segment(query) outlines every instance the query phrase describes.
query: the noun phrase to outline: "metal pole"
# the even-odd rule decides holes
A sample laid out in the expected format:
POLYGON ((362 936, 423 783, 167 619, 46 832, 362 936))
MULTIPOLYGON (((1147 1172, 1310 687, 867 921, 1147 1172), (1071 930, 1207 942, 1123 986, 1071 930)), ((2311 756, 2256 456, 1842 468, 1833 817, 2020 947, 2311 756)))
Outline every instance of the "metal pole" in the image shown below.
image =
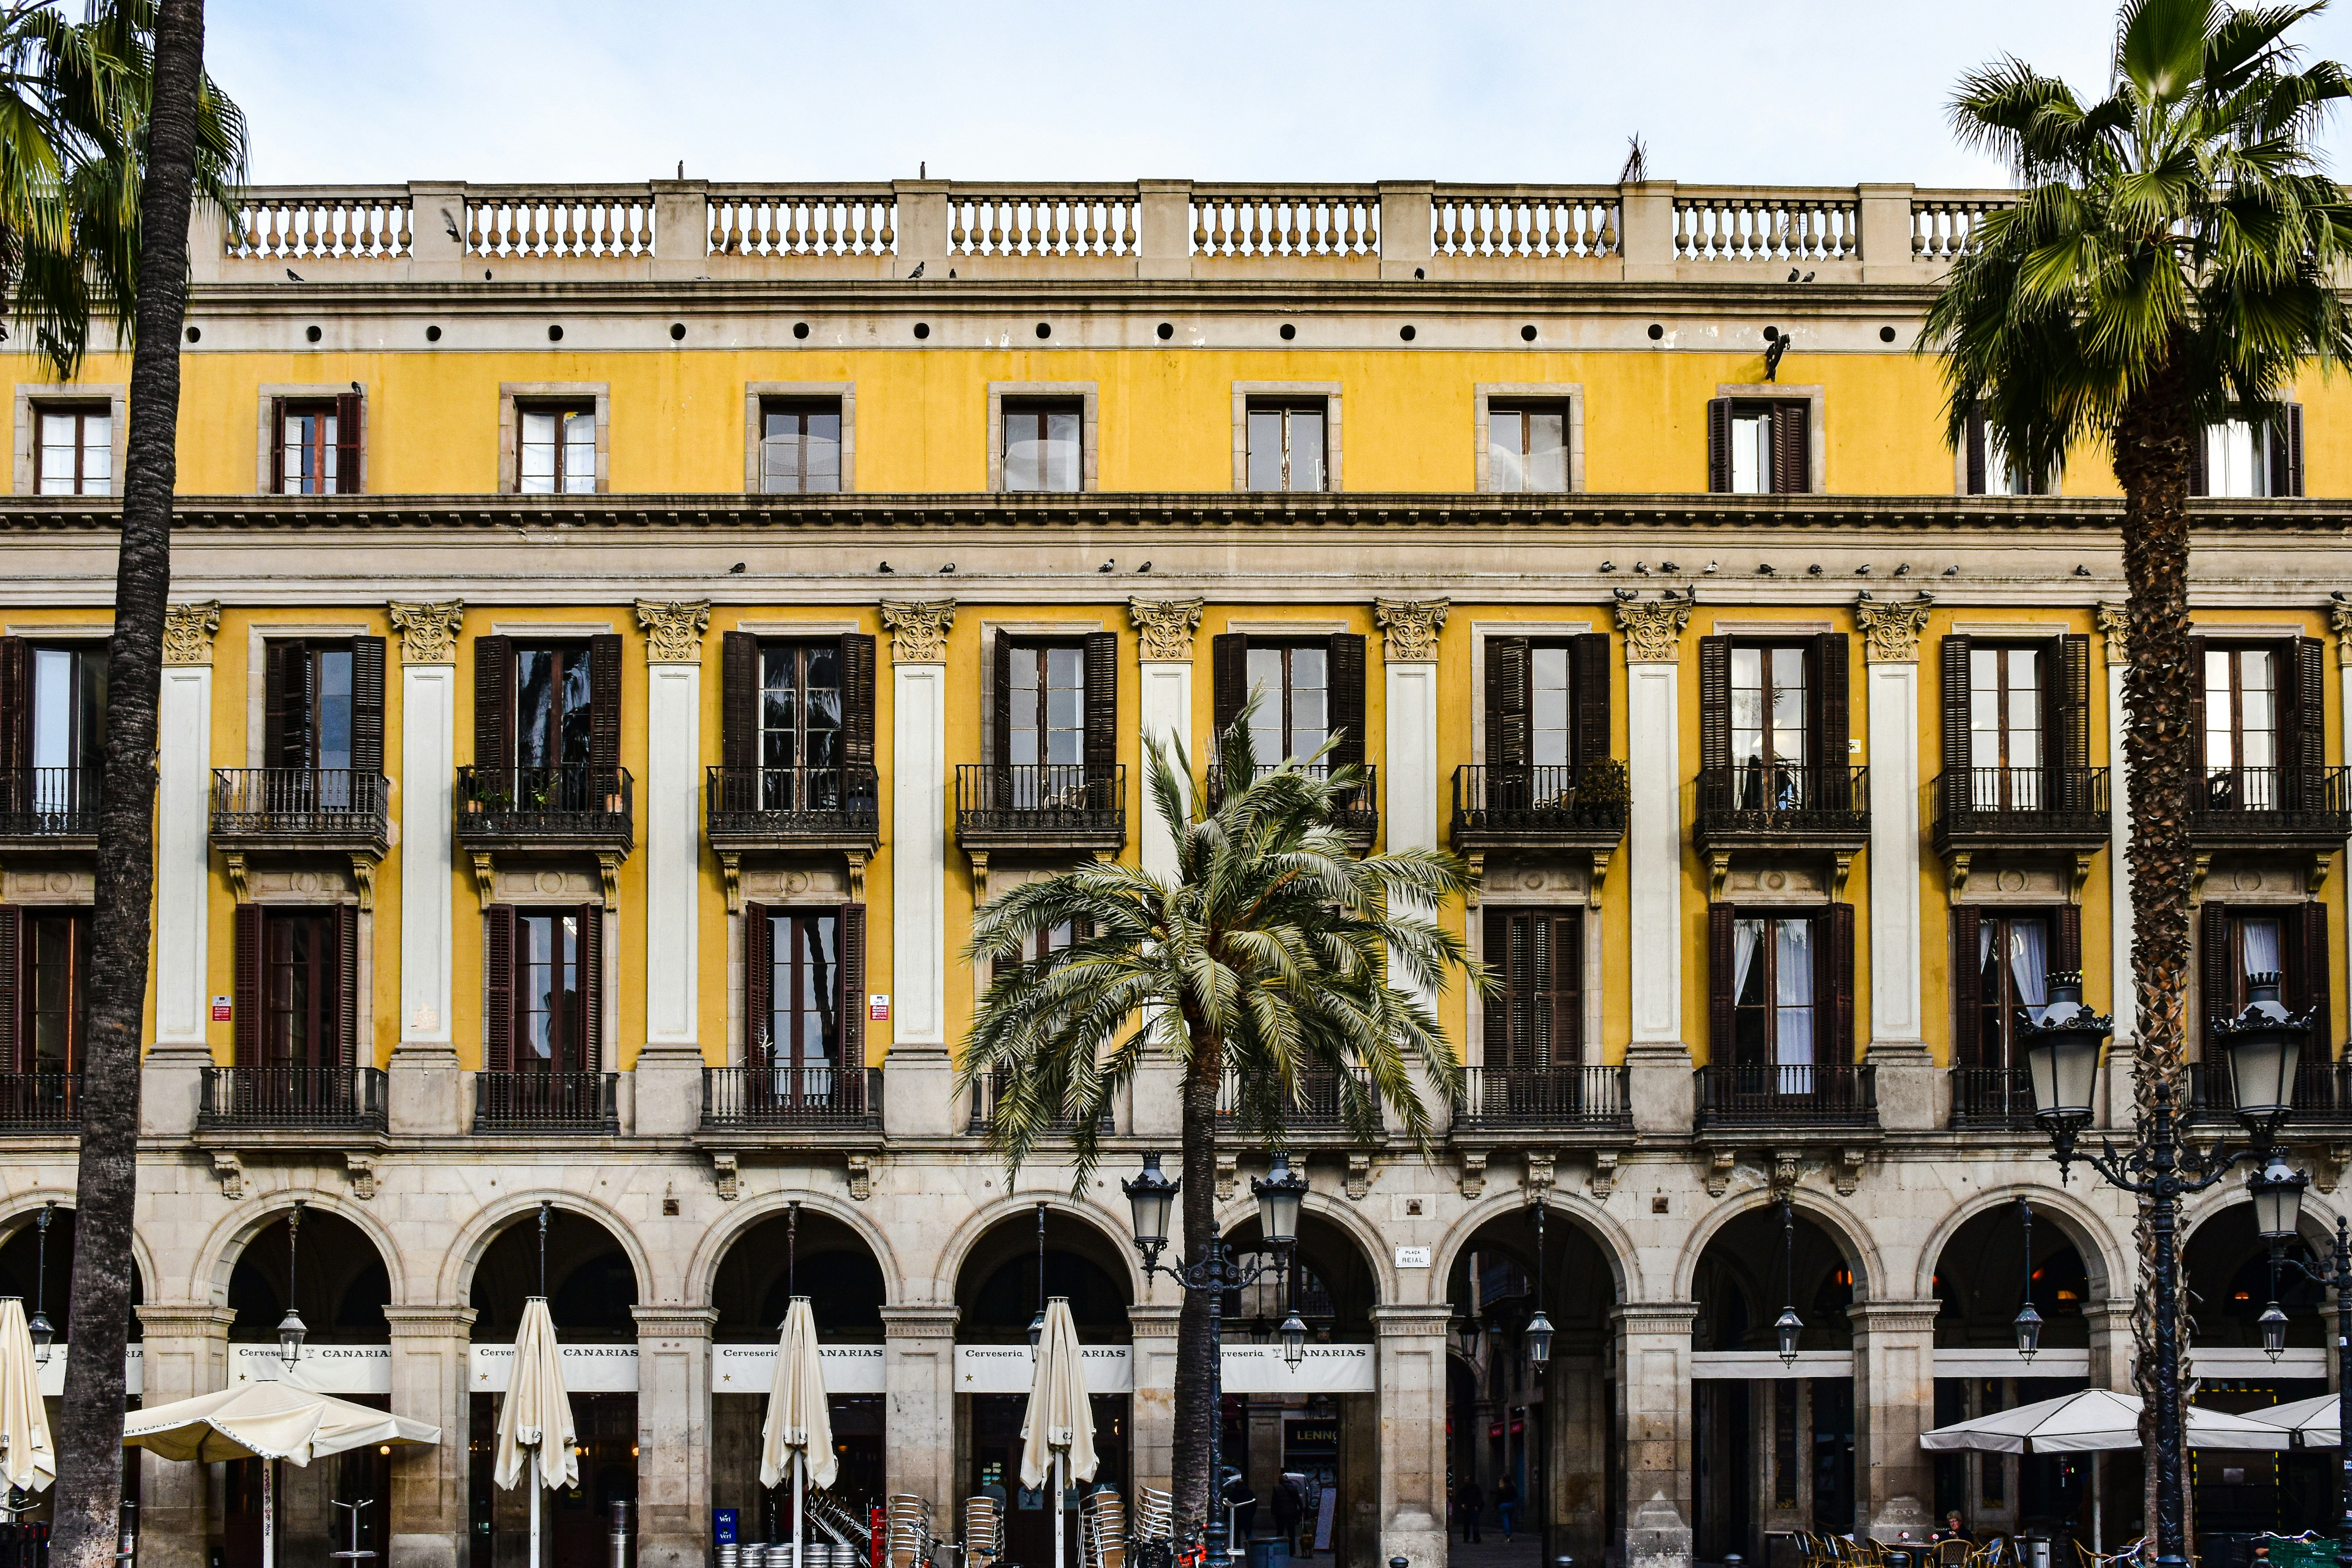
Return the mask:
POLYGON ((1210 1373, 1211 1424, 1209 1452, 1211 1491, 1207 1519, 1207 1568, 1226 1568, 1230 1538, 1223 1506, 1223 1456, 1222 1314, 1225 1247, 1221 1237, 1212 1243, 1204 1288, 1210 1291, 1212 1353, 1210 1373))
POLYGON ((2339 1495, 2340 1520, 2336 1558, 2338 1568, 2352 1568, 2352 1230, 2348 1230, 2347 1218, 2338 1216, 2333 1261, 2338 1320, 2339 1495))
POLYGON ((531 1450, 529 1521, 529 1552, 528 1568, 541 1568, 541 1446, 534 1446, 531 1450))
POLYGON ((1051 1458, 1049 1480, 1054 1491, 1049 1501, 1049 1515, 1053 1523, 1054 1554, 1054 1568, 1065 1568, 1066 1555, 1064 1501, 1066 1491, 1063 1482, 1064 1450, 1055 1447, 1050 1449, 1051 1458))
POLYGON ((2182 1465, 2182 1410, 2179 1372, 2179 1341, 2176 1308, 2178 1164, 2169 1088, 2160 1088, 2156 1097, 2151 1145, 2150 1224, 2156 1252, 2153 1289, 2157 1399, 2157 1568, 2186 1568, 2184 1474, 2182 1465))
POLYGON ((803 1562, 803 1524, 806 1476, 805 1464, 805 1447, 793 1450, 793 1463, 794 1499, 792 1568, 801 1568, 803 1562))
POLYGON ((261 1533, 261 1568, 274 1568, 274 1473, 275 1460, 263 1456, 260 1460, 261 1468, 262 1512, 261 1533))

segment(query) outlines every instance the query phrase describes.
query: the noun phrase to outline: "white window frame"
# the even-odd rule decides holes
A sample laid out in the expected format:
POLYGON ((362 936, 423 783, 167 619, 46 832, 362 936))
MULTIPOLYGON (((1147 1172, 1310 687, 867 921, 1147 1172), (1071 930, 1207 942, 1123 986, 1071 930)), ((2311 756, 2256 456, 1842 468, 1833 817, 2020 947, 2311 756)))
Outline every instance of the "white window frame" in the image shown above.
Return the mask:
POLYGON ((127 384, 19 384, 15 395, 15 463, 13 494, 28 497, 37 494, 37 411, 46 405, 62 410, 79 405, 93 409, 100 403, 107 405, 110 419, 112 475, 109 495, 119 500, 127 450, 127 384))
POLYGON ((839 494, 855 491, 855 453, 856 384, 852 382, 747 382, 745 385, 745 494, 764 494, 761 484, 762 401, 768 399, 837 400, 841 423, 839 494))
MULTIPOLYGON (((1307 402, 1319 397, 1325 401, 1327 485, 1323 493, 1338 494, 1343 491, 1342 439, 1342 384, 1339 382, 1235 382, 1232 384, 1233 453, 1233 489, 1239 493, 1251 493, 1248 483, 1248 407, 1253 399, 1307 402)), ((1264 493, 1312 494, 1308 490, 1264 493)))
MULTIPOLYGON (((989 382, 986 387, 987 489, 992 493, 1006 493, 1004 477, 1004 404, 1008 402, 1076 400, 1081 404, 1081 493, 1096 492, 1099 487, 1098 384, 1092 381, 1066 382, 989 382)), ((1012 493, 1048 495, 1069 492, 1024 491, 1012 493)))
POLYGON ((519 494, 519 404, 569 402, 593 402, 595 435, 595 494, 610 492, 609 453, 610 386, 604 382, 538 382, 499 384, 499 493, 519 494))
MULTIPOLYGON (((1584 439, 1584 389, 1582 384, 1476 384, 1475 387, 1474 437, 1475 488, 1479 493, 1498 493, 1490 468, 1490 410, 1493 404, 1547 402, 1567 405, 1568 493, 1580 493, 1586 489, 1584 439)), ((1519 491, 1507 493, 1544 494, 1559 492, 1519 491)))

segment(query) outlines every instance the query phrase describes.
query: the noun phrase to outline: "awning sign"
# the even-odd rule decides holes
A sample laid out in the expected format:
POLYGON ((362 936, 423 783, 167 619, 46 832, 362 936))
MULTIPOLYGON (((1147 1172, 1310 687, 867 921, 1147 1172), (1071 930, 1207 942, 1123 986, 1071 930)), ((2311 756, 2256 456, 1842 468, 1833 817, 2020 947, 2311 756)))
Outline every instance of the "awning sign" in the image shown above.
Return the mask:
MULTIPOLYGON (((305 1344, 295 1370, 292 1381, 313 1391, 333 1394, 389 1395, 392 1391, 392 1360, 390 1345, 305 1344)), ((229 1348, 231 1384, 284 1380, 287 1374, 276 1343, 232 1343, 229 1348)))
MULTIPOLYGON (((954 1388, 958 1394, 1029 1394, 1033 1381, 1034 1352, 1026 1344, 954 1347, 954 1388)), ((1107 1394, 1132 1393, 1133 1385, 1131 1349, 1126 1345, 1085 1345, 1080 1348, 1087 1392, 1107 1394)))
POLYGON ((1369 1343, 1308 1343, 1297 1368, 1288 1365, 1280 1344, 1250 1343, 1223 1345, 1223 1384, 1226 1394, 1262 1394, 1375 1393, 1373 1346, 1369 1343))
MULTIPOLYGON (((561 1345, 561 1355, 566 1390, 571 1393, 635 1393, 638 1388, 638 1352, 635 1344, 561 1345)), ((502 1394, 508 1389, 514 1351, 511 1343, 472 1344, 468 1392, 502 1394)))
MULTIPOLYGON (((69 1351, 68 1343, 55 1343, 50 1361, 37 1371, 37 1383, 41 1394, 46 1397, 62 1397, 69 1351)), ((143 1390, 143 1348, 139 1342, 130 1342, 125 1347, 125 1397, 142 1396, 143 1390)))
MULTIPOLYGON (((712 1346, 711 1393, 716 1394, 751 1394, 764 1395, 772 1391, 779 1347, 773 1343, 721 1343, 712 1346)), ((829 1394, 878 1394, 885 1392, 885 1346, 878 1344, 821 1344, 818 1352, 824 1388, 829 1394)))

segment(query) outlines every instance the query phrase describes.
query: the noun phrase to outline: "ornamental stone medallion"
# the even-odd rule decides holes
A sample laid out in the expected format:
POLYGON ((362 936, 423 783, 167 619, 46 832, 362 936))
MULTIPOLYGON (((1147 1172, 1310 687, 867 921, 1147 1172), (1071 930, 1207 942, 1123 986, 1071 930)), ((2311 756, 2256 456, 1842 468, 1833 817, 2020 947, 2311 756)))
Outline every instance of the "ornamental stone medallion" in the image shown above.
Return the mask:
POLYGON ((641 627, 646 633, 647 663, 695 663, 700 661, 702 636, 709 624, 710 605, 709 601, 679 601, 659 602, 638 600, 634 606, 641 627))
POLYGON ((1449 616, 1448 601, 1408 601, 1375 599, 1375 618, 1384 634, 1384 658, 1391 662, 1433 661, 1438 658, 1438 636, 1449 616))
POLYGON ((1625 658, 1628 663, 1673 662, 1678 658, 1679 639, 1690 618, 1693 605, 1687 601, 1663 599, 1646 602, 1621 602, 1616 605, 1617 619, 1625 641, 1625 658))
POLYGON ((221 619, 221 605, 215 600, 167 606, 161 660, 166 665, 209 665, 213 662, 212 643, 221 619))

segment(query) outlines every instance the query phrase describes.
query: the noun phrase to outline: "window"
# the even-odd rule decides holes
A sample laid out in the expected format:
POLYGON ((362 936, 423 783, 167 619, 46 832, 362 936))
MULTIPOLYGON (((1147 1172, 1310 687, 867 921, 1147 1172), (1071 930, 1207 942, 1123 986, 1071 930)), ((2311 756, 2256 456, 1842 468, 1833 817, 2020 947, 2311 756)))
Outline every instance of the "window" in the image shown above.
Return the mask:
POLYGON ((722 637, 721 766, 713 783, 712 810, 730 813, 831 811, 873 807, 875 637, 865 633, 811 639, 775 639, 731 630, 722 637))
POLYGON ((2071 966, 2055 954, 2051 918, 2042 913, 2000 913, 1993 910, 1973 910, 1975 952, 1970 957, 1976 974, 1975 998, 1978 1016, 1975 1021, 1973 1067, 2007 1071, 2025 1065, 2016 1031, 2022 1021, 2040 1023, 2046 1002, 2046 976, 2071 966))
POLYGON ((769 1108, 807 1105, 854 1110, 863 1105, 864 1078, 848 1076, 864 1067, 865 910, 862 905, 785 907, 748 904, 744 907, 746 1062, 751 1103, 769 1108))
POLYGON ((1563 404, 1533 404, 1523 405, 1491 405, 1488 412, 1488 475, 1490 490, 1502 493, 1566 492, 1570 488, 1569 408, 1563 404))
POLYGON ((1228 632, 1213 639, 1213 720, 1219 737, 1231 728, 1252 695, 1259 700, 1252 720, 1253 750, 1260 768, 1275 767, 1287 758, 1307 758, 1329 741, 1333 749, 1317 767, 1361 766, 1365 761, 1364 741, 1365 638, 1360 634, 1341 633, 1315 637, 1263 637, 1228 632))
POLYGON ((523 406, 518 409, 519 447, 518 488, 520 493, 593 494, 597 489, 596 420, 593 405, 523 406))
POLYGON ((997 630, 992 663, 994 797, 998 809, 1110 809, 1118 731, 1117 722, 1118 639, 1115 634, 1095 633, 1077 637, 1028 637, 997 630))
POLYGON ((515 649, 515 688, 517 695, 514 763, 520 770, 583 767, 590 763, 593 698, 589 649, 582 646, 559 646, 524 647, 515 649))
POLYGON ((95 773, 101 765, 107 695, 108 652, 103 643, 86 647, 47 647, 30 649, 30 763, 57 790, 68 789, 76 774, 95 773))
POLYGON ((498 635, 476 639, 474 790, 488 792, 485 805, 532 812, 625 811, 619 759, 620 637, 604 633, 576 641, 523 643, 498 635))
POLYGON ((36 491, 40 495, 105 496, 112 493, 112 449, 113 420, 110 406, 37 406, 36 491))
POLYGON ((288 402, 279 419, 279 493, 293 495, 332 493, 337 490, 339 431, 336 408, 333 403, 288 402))
POLYGON ((1270 403, 1253 400, 1247 406, 1247 488, 1254 491, 1319 491, 1327 489, 1326 432, 1328 405, 1322 399, 1312 403, 1270 403))
POLYGON ((86 909, 24 909, 19 941, 23 966, 19 1056, 14 1070, 27 1072, 72 1072, 79 1069, 87 1026, 87 977, 90 911, 86 909))
POLYGON ((1252 698, 1257 701, 1250 729, 1254 752, 1260 763, 1274 764, 1291 758, 1307 758, 1319 751, 1328 738, 1328 653, 1325 646, 1255 645, 1246 648, 1247 676, 1252 698))
POLYGON ((1489 637, 1485 641, 1485 761, 1487 806, 1506 808, 1563 802, 1573 793, 1581 769, 1610 756, 1609 639, 1601 634, 1548 638, 1489 637))
MULTIPOLYGON (((1808 690, 1807 650, 1801 646, 1736 646, 1730 651, 1730 718, 1732 758, 1742 773, 1742 792, 1761 795, 1768 776, 1784 780, 1802 771, 1809 761, 1807 745, 1808 690)), ((1784 782, 1777 788, 1802 788, 1784 782)), ((1742 805, 1764 805, 1761 799, 1742 805)))
POLYGON ((2207 1062, 2221 1059, 2211 1031, 2214 1022, 2242 1013, 2250 997, 2249 976, 2272 973, 2282 977, 2282 1002, 2292 1013, 2317 1010, 2320 1026, 2305 1052, 2305 1070, 2332 1071, 2326 1038, 2329 1014, 2329 967, 2332 956, 2326 906, 2318 902, 2274 905, 2230 905, 2210 899, 2199 908, 2200 963, 2199 1005, 2207 1062))
POLYGON ((1581 910, 1483 910, 1483 957, 1501 983, 1501 993, 1486 1004, 1484 1053, 1486 1068, 1532 1071, 1580 1067, 1582 1059, 1584 955, 1581 910))
POLYGON ((2279 731, 2275 656, 2267 648, 2225 648, 2207 647, 2202 658, 2203 738, 2208 796, 2250 809, 2274 809, 2278 804, 2279 731))
POLYGON ((1713 635, 1700 639, 1701 758, 1699 811, 1781 812, 1859 809, 1853 796, 1854 773, 1848 762, 1848 638, 1843 633, 1823 633, 1801 640, 1748 640, 1713 635))
POLYGON ((2231 419, 2204 426, 2200 439, 2192 443, 2189 481, 2190 494, 2199 496, 2255 498, 2301 496, 2304 492, 2302 407, 2286 403, 2273 420, 2231 419))
POLYGON ((839 916, 835 910, 809 911, 770 909, 764 912, 768 931, 769 1005, 763 1039, 755 1041, 754 1065, 796 1069, 835 1067, 841 1058, 843 994, 841 986, 839 916))
POLYGON ((1991 429, 1982 415, 1971 415, 1967 423, 1964 450, 1967 476, 1967 494, 2022 496, 2055 493, 2055 486, 2043 475, 2029 473, 2022 462, 2011 456, 1997 432, 1991 429))
POLYGON ((1811 403, 1793 399, 1749 399, 1715 398, 1708 405, 1709 489, 1717 492, 1740 494, 1805 493, 1812 489, 1810 436, 1811 403))
POLYGON ((2036 809, 2042 801, 2043 652, 2032 647, 1979 647, 1970 648, 1969 706, 1970 734, 1971 799, 1980 809, 2036 809))
POLYGON ((1769 1066, 1780 1069, 1774 1087, 1780 1092, 1810 1091, 1818 1043, 1816 921, 1809 918, 1738 918, 1732 921, 1732 989, 1734 1064, 1742 1067, 1769 1066))
POLYGON ((243 1065, 270 1068, 312 1068, 349 1065, 341 1058, 339 1020, 341 1004, 340 918, 334 910, 268 910, 264 920, 261 1058, 243 1065))
POLYGON ((761 401, 761 489, 767 493, 834 493, 842 489, 842 411, 839 400, 797 401, 770 399, 761 401))
POLYGON ((596 917, 586 910, 520 910, 514 915, 516 949, 516 1043, 514 1069, 526 1072, 578 1072, 594 1070, 588 1018, 589 988, 583 921, 596 917))
POLYGON ((1071 644, 1017 644, 1010 650, 1009 761, 1014 767, 1076 765, 1084 762, 1086 684, 1083 648, 1071 644))
POLYGON ((1083 404, 1074 400, 1048 402, 1005 402, 1003 407, 1003 479, 1005 491, 1033 490, 1075 492, 1083 489, 1083 404))
POLYGON ((770 643, 760 647, 761 690, 759 742, 762 810, 829 809, 839 802, 843 730, 842 684, 838 645, 828 641, 814 643, 770 643))

